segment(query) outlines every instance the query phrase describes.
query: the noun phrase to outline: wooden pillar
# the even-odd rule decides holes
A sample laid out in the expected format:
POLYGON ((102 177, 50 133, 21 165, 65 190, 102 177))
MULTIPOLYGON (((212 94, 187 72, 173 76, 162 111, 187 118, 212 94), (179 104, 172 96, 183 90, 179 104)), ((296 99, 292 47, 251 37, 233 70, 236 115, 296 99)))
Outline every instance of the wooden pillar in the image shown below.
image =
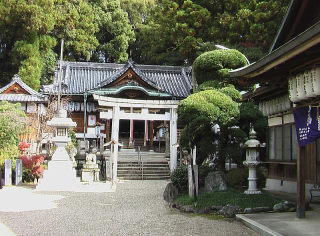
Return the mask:
POLYGON ((105 126, 106 131, 105 129, 106 135, 106 142, 109 142, 110 140, 110 121, 108 118, 106 122, 106 128, 105 126))
POLYGON ((154 131, 154 121, 150 121, 150 133, 149 131, 150 135, 150 145, 149 143, 150 149, 153 149, 153 145, 154 131))
POLYGON ((144 138, 144 146, 148 145, 147 144, 148 134, 148 122, 149 121, 145 120, 145 126, 144 124, 145 130, 145 131, 144 135, 145 133, 144 138))
MULTIPOLYGON (((129 140, 129 146, 133 146, 134 135, 133 131, 134 133, 134 128, 133 121, 134 120, 130 119, 130 125, 129 140)), ((133 113, 133 109, 131 106, 130 111, 130 113, 133 113)))
POLYGON ((305 166, 306 160, 306 154, 305 146, 299 148, 299 151, 297 163, 297 218, 300 219, 304 219, 305 217, 305 189, 306 169, 306 164, 305 166))

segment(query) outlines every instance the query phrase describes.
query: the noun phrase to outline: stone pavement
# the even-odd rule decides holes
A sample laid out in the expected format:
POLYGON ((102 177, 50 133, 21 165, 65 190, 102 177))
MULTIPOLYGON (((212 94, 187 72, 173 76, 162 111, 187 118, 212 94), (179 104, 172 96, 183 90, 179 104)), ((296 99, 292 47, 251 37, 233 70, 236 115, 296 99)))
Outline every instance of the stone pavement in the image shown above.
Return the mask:
MULTIPOLYGON (((309 205, 310 209, 305 212, 305 219, 296 219, 297 213, 295 212, 271 213, 245 214, 236 215, 236 219, 262 235, 276 235, 274 236, 283 235, 293 236, 310 235, 320 235, 320 229, 319 225, 320 221, 320 203, 319 199, 315 199, 309 205)), ((297 201, 297 197, 295 194, 291 194, 280 192, 274 191, 270 191, 271 194, 280 199, 295 202, 297 201)), ((306 200, 309 201, 308 197, 306 200)))
POLYGON ((131 235, 203 235, 240 235, 260 235, 234 219, 213 220, 187 213, 182 213, 176 209, 171 209, 163 199, 163 192, 168 182, 164 180, 136 180, 118 182, 115 189, 108 189, 101 183, 92 187, 88 186, 80 191, 76 192, 37 191, 33 188, 23 187, 4 187, 0 192, 0 235, 131 235))

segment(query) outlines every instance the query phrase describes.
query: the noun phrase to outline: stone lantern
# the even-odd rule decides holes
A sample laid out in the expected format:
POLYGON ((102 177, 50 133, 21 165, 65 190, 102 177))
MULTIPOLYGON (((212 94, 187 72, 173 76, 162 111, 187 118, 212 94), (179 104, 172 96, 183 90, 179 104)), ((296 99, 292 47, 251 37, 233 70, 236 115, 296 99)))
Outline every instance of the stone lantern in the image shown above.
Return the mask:
POLYGON ((259 140, 255 139, 257 138, 257 134, 254 130, 253 128, 252 128, 249 134, 249 138, 242 147, 246 149, 246 161, 243 162, 244 165, 248 167, 249 171, 248 184, 249 185, 248 190, 245 191, 245 194, 262 194, 260 193, 262 192, 257 189, 257 179, 258 181, 257 174, 257 168, 260 163, 260 156, 259 158, 260 152, 260 148, 266 146, 266 144, 261 144, 259 140))
POLYGON ((70 159, 69 155, 66 150, 65 147, 69 141, 70 143, 72 138, 68 137, 68 128, 75 127, 77 126, 76 122, 73 122, 71 118, 67 118, 67 111, 65 110, 60 110, 59 113, 58 117, 56 117, 49 121, 47 123, 48 126, 51 126, 56 128, 56 132, 55 137, 51 140, 57 145, 57 149, 55 152, 52 157, 52 161, 60 160, 64 160, 69 161, 70 159))
POLYGON ((60 110, 58 116, 47 122, 48 126, 55 127, 56 131, 55 137, 51 140, 56 144, 57 148, 52 157, 51 161, 48 162, 48 169, 43 172, 43 178, 39 180, 39 183, 37 187, 38 190, 55 190, 59 191, 64 190, 73 190, 81 187, 80 178, 76 178, 76 171, 74 168, 74 164, 65 148, 68 142, 71 142, 71 138, 68 135, 68 128, 72 127, 76 127, 76 122, 73 122, 71 118, 67 118, 67 110, 60 110))

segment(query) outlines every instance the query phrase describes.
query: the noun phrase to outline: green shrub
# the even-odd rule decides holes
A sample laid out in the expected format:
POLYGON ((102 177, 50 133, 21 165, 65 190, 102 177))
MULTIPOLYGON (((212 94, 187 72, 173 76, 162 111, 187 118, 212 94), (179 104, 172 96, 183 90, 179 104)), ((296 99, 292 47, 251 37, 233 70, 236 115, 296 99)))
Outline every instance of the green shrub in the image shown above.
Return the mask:
POLYGON ((206 52, 197 57, 194 62, 193 65, 194 70, 198 84, 201 84, 209 80, 213 80, 224 81, 229 78, 228 82, 238 86, 238 83, 235 79, 231 80, 228 71, 242 67, 248 64, 243 54, 238 51, 234 49, 228 50, 215 50, 206 52))
POLYGON ((198 178, 199 180, 199 188, 201 188, 205 186, 205 179, 208 174, 212 171, 212 168, 207 165, 201 165, 199 168, 198 178))
MULTIPOLYGON (((248 184, 248 178, 249 172, 248 168, 244 167, 243 168, 239 168, 230 170, 227 174, 226 176, 227 176, 228 187, 232 187, 238 189, 240 189, 246 186, 247 188, 248 184)), ((266 182, 266 177, 262 170, 262 168, 258 168, 257 171, 257 176, 258 180, 257 181, 257 185, 258 189, 262 189, 265 188, 266 182)))
MULTIPOLYGON (((172 172, 170 177, 173 184, 175 186, 179 189, 179 191, 187 190, 188 188, 188 170, 187 166, 183 166, 177 168, 172 172)), ((199 168, 198 174, 199 188, 204 187, 205 183, 205 178, 208 174, 208 173, 212 171, 212 168, 206 165, 200 165, 199 168)))
POLYGON ((177 167, 171 174, 170 176, 172 184, 176 187, 177 187, 179 191, 183 190, 188 189, 188 171, 187 166, 180 166, 182 167, 177 167))

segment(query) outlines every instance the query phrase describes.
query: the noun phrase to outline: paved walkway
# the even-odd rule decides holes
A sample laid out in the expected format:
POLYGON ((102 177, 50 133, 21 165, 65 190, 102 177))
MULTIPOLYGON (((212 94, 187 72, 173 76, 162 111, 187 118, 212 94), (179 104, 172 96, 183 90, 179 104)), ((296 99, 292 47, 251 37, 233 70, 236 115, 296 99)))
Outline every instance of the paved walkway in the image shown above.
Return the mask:
MULTIPOLYGON (((314 199, 310 204, 308 209, 305 213, 305 219, 297 219, 297 212, 271 213, 247 214, 240 214, 235 217, 244 224, 258 232, 262 235, 268 236, 266 235, 281 236, 279 235, 297 236, 306 235, 311 236, 316 235, 320 235, 319 231, 320 215, 320 203, 319 199, 314 199)), ((297 203, 297 195, 291 194, 275 191, 270 191, 271 194, 280 199, 289 201, 297 203)), ((309 201, 308 197, 306 200, 309 201)))
POLYGON ((185 213, 181 213, 175 209, 170 209, 164 200, 162 194, 167 183, 166 179, 156 181, 124 181, 117 184, 116 190, 104 191, 99 191, 97 186, 92 191, 76 192, 43 192, 21 187, 6 187, 0 191, 0 235, 131 235, 203 235, 240 235, 260 235, 249 228, 237 221, 228 219, 218 220, 211 220, 206 218, 185 213))

